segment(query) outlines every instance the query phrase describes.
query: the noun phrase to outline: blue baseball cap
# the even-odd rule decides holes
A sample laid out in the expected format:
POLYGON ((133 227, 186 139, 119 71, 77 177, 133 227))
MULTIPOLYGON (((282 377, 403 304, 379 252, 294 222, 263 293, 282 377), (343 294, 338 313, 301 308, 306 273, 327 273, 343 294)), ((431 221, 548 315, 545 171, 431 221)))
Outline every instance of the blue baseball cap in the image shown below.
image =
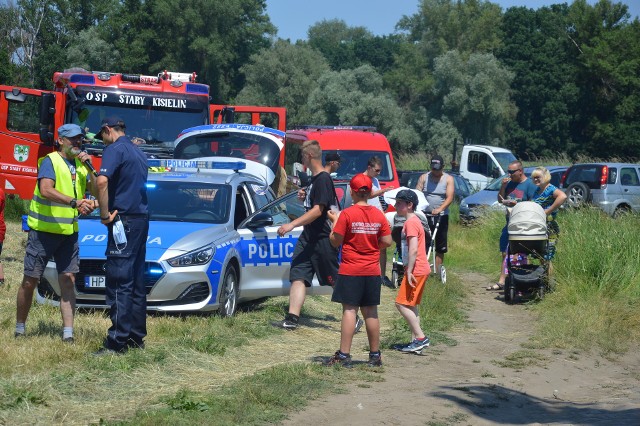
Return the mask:
POLYGON ((119 117, 115 116, 108 116, 110 117, 105 117, 102 121, 100 130, 96 133, 95 137, 99 139, 103 139, 102 135, 102 131, 103 131, 105 127, 111 127, 118 126, 122 128, 126 128, 124 121, 124 120, 119 117))
POLYGON ((71 138, 76 136, 85 134, 84 130, 79 126, 75 124, 64 124, 58 128, 58 133, 59 137, 71 138))

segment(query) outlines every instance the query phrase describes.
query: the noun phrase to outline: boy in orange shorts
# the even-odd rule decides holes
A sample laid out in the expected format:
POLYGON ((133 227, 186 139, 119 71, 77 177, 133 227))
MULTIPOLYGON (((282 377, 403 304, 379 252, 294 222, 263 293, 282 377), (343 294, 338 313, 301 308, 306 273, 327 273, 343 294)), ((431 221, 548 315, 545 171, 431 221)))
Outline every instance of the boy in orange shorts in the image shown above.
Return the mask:
POLYGON ((396 345, 394 348, 403 352, 419 352, 430 345, 429 339, 421 329, 418 308, 427 278, 431 272, 425 249, 425 233, 422 223, 414 212, 418 204, 418 198, 415 192, 409 189, 399 191, 395 198, 396 202, 395 207, 398 215, 407 217, 401 235, 402 249, 402 258, 404 262, 405 273, 395 302, 397 309, 407 322, 412 332, 412 341, 407 344, 396 345))

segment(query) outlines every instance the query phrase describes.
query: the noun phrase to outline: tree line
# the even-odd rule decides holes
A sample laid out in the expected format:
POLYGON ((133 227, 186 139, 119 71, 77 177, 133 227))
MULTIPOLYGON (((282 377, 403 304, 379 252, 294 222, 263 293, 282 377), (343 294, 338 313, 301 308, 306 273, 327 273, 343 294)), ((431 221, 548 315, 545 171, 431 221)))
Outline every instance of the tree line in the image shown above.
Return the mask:
POLYGON ((640 21, 631 18, 626 5, 606 0, 591 5, 581 0, 539 8, 511 7, 503 11, 498 4, 480 0, 418 0, 415 14, 401 18, 393 34, 376 36, 363 27, 351 27, 341 20, 322 20, 309 28, 307 40, 293 42, 277 38, 277 29, 270 21, 264 0, 20 0, 0 5, 0 84, 50 89, 53 72, 73 67, 112 72, 155 74, 165 69, 199 74, 199 81, 210 85, 213 102, 287 107, 289 124, 372 125, 387 136, 398 152, 451 152, 453 141, 506 146, 526 161, 555 155, 630 158, 640 158, 640 21))

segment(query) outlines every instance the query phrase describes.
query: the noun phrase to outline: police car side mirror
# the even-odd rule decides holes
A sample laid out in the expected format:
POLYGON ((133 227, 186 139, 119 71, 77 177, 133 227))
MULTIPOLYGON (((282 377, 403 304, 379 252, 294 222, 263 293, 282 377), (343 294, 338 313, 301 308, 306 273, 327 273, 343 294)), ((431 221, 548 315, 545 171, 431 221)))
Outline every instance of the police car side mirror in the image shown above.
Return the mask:
POLYGON ((273 217, 269 214, 265 212, 260 212, 253 217, 247 222, 246 227, 252 229, 265 227, 272 226, 274 222, 273 217))

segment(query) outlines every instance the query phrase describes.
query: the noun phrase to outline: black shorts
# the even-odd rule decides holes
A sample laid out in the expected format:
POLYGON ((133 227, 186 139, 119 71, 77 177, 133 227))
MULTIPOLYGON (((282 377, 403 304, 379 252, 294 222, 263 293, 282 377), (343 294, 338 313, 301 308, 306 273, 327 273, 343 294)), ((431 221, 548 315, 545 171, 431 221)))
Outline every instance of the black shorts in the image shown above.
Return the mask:
MULTIPOLYGON (((449 215, 443 215, 439 217, 440 223, 436 236, 435 245, 435 249, 436 253, 446 253, 448 250, 447 244, 448 242, 447 237, 448 231, 449 215)), ((438 218, 437 216, 429 216, 428 214, 427 218, 431 231, 431 235, 433 235, 438 218)), ((431 238, 427 236, 426 241, 426 246, 425 248, 428 253, 431 242, 431 238)))
POLYGON ((78 234, 63 235, 33 230, 29 230, 24 261, 24 275, 34 278, 40 278, 43 274, 49 260, 53 259, 55 261, 58 274, 67 273, 75 273, 79 272, 79 261, 78 234))
POLYGON ((377 306, 380 304, 381 280, 379 275, 371 276, 360 276, 338 275, 337 283, 333 290, 332 301, 348 305, 363 307, 368 306, 377 306))
POLYGON ((316 241, 308 241, 304 233, 299 238, 292 257, 292 261, 290 271, 290 281, 295 281, 300 280, 304 281, 306 287, 310 287, 315 273, 321 286, 331 286, 335 285, 338 273, 338 249, 331 246, 329 239, 326 237, 316 241))

